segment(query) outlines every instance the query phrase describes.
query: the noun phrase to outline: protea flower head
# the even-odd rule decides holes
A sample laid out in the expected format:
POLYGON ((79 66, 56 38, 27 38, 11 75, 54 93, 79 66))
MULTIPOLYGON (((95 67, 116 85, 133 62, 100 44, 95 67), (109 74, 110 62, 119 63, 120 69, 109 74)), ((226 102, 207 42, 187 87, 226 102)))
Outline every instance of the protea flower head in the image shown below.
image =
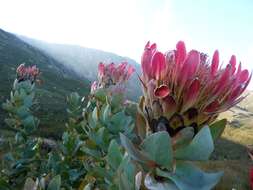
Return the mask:
POLYGON ((242 68, 240 62, 237 67, 236 57, 233 55, 228 63, 224 68, 220 66, 219 57, 219 51, 215 51, 211 60, 207 55, 194 50, 187 53, 184 42, 180 41, 176 44, 176 49, 168 52, 164 54, 158 51, 156 45, 148 42, 145 47, 141 62, 143 74, 141 78, 144 93, 143 104, 142 108, 146 119, 152 131, 166 130, 173 136, 181 129, 189 126, 194 127, 195 134, 202 125, 212 123, 219 113, 227 110, 242 100, 245 97, 240 97, 250 82, 251 76, 248 70, 242 68))
POLYGON ((113 89, 116 91, 120 91, 124 90, 124 85, 129 79, 135 70, 133 67, 126 62, 123 62, 118 65, 111 63, 110 64, 100 63, 98 67, 98 81, 93 82, 93 83, 91 87, 91 92, 93 92, 97 89, 102 88, 116 87, 113 89))
POLYGON ((26 67, 25 64, 21 64, 21 66, 20 64, 16 71, 17 75, 17 78, 18 82, 29 80, 33 83, 36 81, 37 77, 40 73, 39 69, 34 65, 35 66, 30 66, 26 67))

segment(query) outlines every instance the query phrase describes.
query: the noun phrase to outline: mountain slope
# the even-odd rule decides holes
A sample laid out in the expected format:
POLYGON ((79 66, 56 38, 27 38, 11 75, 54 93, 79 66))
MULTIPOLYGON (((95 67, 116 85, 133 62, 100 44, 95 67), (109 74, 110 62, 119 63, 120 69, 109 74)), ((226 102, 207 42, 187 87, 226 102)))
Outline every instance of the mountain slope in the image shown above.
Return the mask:
MULTIPOLYGON (((53 57, 60 62, 70 69, 76 72, 77 75, 87 78, 92 81, 96 80, 97 72, 97 67, 100 62, 111 63, 111 62, 118 63, 125 61, 134 66, 136 70, 136 73, 140 73, 140 64, 129 58, 120 56, 113 53, 101 51, 96 49, 86 48, 80 46, 48 43, 41 41, 29 38, 22 36, 18 36, 23 40, 33 46, 41 50, 47 54, 53 57)), ((140 83, 137 74, 134 74, 131 78, 128 85, 128 98, 135 100, 137 100, 141 93, 140 83)))
MULTIPOLYGON (((21 40, 13 34, 0 30, 0 103, 3 103, 9 96, 13 81, 15 78, 15 70, 18 65, 25 62, 28 65, 37 65, 42 72, 41 78, 44 83, 38 87, 38 98, 40 103, 40 107, 36 114, 41 120, 41 130, 58 127, 63 127, 66 119, 66 106, 65 101, 68 94, 73 91, 77 91, 83 95, 87 94, 89 90, 90 82, 83 77, 77 76, 74 71, 66 67, 51 57, 21 40), (55 124, 59 123, 57 127, 55 124)), ((3 122, 5 117, 5 113, 0 107, 0 126, 4 128, 5 124, 3 122)))

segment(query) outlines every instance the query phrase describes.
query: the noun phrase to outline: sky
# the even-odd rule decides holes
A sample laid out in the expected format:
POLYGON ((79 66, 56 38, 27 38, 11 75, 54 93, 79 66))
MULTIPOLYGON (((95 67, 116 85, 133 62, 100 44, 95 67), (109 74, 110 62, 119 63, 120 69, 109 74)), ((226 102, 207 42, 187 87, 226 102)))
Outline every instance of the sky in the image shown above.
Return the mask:
POLYGON ((195 49, 212 55, 217 48, 220 53, 220 59, 226 63, 232 54, 237 55, 237 60, 242 62, 243 66, 253 71, 253 0, 21 0, 0 0, 0 28, 15 33, 42 40, 49 42, 81 45, 81 46, 99 49, 116 53, 123 56, 127 56, 132 58, 139 62, 145 43, 149 40, 157 43, 158 49, 164 52, 175 48, 177 41, 181 40, 185 41, 188 50, 195 49))

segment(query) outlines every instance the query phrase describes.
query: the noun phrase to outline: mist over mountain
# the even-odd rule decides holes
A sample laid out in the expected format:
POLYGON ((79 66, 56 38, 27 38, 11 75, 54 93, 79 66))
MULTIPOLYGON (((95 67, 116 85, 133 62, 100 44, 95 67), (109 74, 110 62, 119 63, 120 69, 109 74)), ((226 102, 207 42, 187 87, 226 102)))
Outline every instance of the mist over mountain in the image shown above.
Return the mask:
MULTIPOLYGON (((134 66, 136 70, 136 72, 129 82, 127 90, 127 97, 136 101, 141 93, 140 85, 137 73, 140 73, 140 65, 132 59, 95 49, 85 48, 79 46, 69 45, 52 44, 40 41, 18 36, 0 29, 0 78, 1 82, 0 89, 0 100, 1 104, 9 98, 11 89, 16 75, 16 69, 21 63, 25 63, 27 65, 36 65, 42 73, 40 78, 42 79, 43 83, 42 85, 38 85, 38 96, 39 108, 35 114, 41 119, 40 129, 45 136, 60 135, 59 131, 64 127, 67 118, 66 107, 66 96, 75 91, 84 96, 89 94, 91 82, 97 78, 97 67, 100 62, 104 62, 108 63, 113 62, 118 63, 125 61, 134 66)), ((4 122, 4 118, 6 118, 6 114, 0 105, 0 126, 4 128, 6 125, 4 122)))
POLYGON ((73 70, 78 76, 86 78, 92 81, 96 80, 97 76, 97 70, 99 62, 109 63, 113 62, 117 64, 122 63, 120 62, 126 61, 133 66, 136 70, 135 74, 131 78, 128 85, 127 92, 129 98, 133 100, 137 100, 141 93, 140 83, 137 74, 139 74, 141 69, 139 64, 135 61, 127 57, 120 56, 116 54, 95 49, 82 47, 81 46, 49 43, 37 40, 22 36, 18 37, 23 40, 23 41, 37 48, 46 54, 52 57, 71 70, 73 70))

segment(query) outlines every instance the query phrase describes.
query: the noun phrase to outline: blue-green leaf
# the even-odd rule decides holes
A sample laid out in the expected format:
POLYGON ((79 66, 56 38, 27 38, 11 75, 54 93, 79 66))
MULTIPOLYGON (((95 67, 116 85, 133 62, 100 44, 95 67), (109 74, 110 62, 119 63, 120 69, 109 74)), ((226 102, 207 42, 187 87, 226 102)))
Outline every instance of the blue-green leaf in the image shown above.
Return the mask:
POLYGON ((110 143, 108 150, 108 152, 107 159, 110 166, 115 170, 117 169, 121 162, 123 157, 121 151, 120 153, 120 148, 116 141, 114 140, 113 139, 110 143))
POLYGON ((172 173, 163 171, 159 169, 156 170, 157 175, 163 177, 167 178, 173 181, 180 190, 211 190, 219 181, 223 174, 223 172, 211 173, 206 173, 194 166, 190 163, 184 162, 178 162, 176 167, 176 171, 172 173))
POLYGON ((154 177, 149 174, 147 174, 144 181, 145 185, 148 188, 146 189, 153 190, 179 190, 175 184, 169 180, 157 181, 154 177))
POLYGON ((182 148, 176 149, 175 154, 175 158, 179 160, 188 160, 195 161, 200 160, 198 161, 204 160, 202 161, 208 160, 210 156, 214 149, 214 146, 211 134, 208 126, 205 126, 200 130, 191 142, 190 144, 182 148))
POLYGON ((48 186, 47 190, 60 190, 61 184, 61 177, 62 176, 58 175, 54 177, 50 182, 48 186))
POLYGON ((209 126, 213 140, 214 141, 218 139, 222 134, 226 126, 227 120, 225 119, 221 119, 223 120, 220 120, 210 125, 210 128, 209 126))
POLYGON ((134 189, 135 183, 135 177, 137 170, 136 172, 136 167, 133 163, 129 155, 125 154, 121 162, 119 167, 118 168, 117 172, 117 176, 119 180, 119 189, 122 190, 134 189))
POLYGON ((95 107, 92 113, 92 118, 94 122, 97 122, 98 120, 98 111, 97 107, 95 107))
POLYGON ((104 110, 103 115, 103 121, 106 122, 108 121, 106 120, 108 120, 111 113, 111 108, 109 104, 107 104, 104 110))
POLYGON ((172 151, 171 140, 167 132, 161 131, 163 132, 158 132, 146 137, 141 145, 142 148, 144 152, 145 152, 149 159, 164 167, 168 168, 172 168, 172 162, 173 158, 172 155, 172 151))
POLYGON ((120 136, 122 146, 124 147, 131 158, 137 161, 144 163, 148 162, 149 160, 142 152, 138 150, 126 136, 121 133, 120 136))

